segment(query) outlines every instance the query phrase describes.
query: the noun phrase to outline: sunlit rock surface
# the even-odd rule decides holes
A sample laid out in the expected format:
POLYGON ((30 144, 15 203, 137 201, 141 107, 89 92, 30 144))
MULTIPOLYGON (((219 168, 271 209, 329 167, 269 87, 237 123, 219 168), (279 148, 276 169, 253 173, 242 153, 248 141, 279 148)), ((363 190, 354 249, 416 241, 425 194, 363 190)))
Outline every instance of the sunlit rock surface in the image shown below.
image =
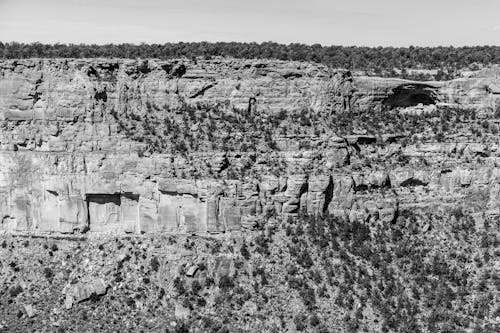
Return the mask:
MULTIPOLYGON (((77 60, 12 60, 0 62, 0 231, 9 233, 120 234, 167 233, 212 234, 250 230, 270 219, 286 219, 302 214, 332 214, 353 220, 389 223, 394 220, 400 206, 427 206, 468 202, 468 208, 481 216, 496 216, 500 207, 500 181, 498 140, 493 135, 474 139, 464 132, 440 141, 426 140, 402 144, 406 133, 364 133, 362 128, 347 134, 333 131, 310 134, 270 132, 273 149, 260 148, 261 141, 247 150, 211 148, 210 139, 198 139, 198 133, 208 130, 205 123, 192 123, 190 127, 170 129, 178 135, 187 134, 183 142, 201 141, 204 145, 184 152, 171 150, 144 150, 151 134, 167 148, 171 142, 170 132, 158 130, 165 118, 187 119, 186 106, 205 108, 216 105, 231 116, 234 110, 263 121, 280 112, 285 115, 307 109, 326 121, 335 115, 353 112, 379 113, 396 109, 403 113, 424 115, 444 107, 476 110, 478 119, 492 119, 500 93, 499 69, 488 69, 450 82, 418 82, 367 77, 352 77, 348 71, 333 71, 321 65, 293 62, 216 59, 212 60, 142 61, 81 59, 77 60), (152 124, 143 138, 137 123, 152 124), (248 175, 236 174, 236 170, 249 170, 248 175)), ((230 128, 218 128, 216 120, 212 133, 225 133, 232 138, 255 129, 250 127, 239 133, 230 128)), ((254 137, 263 138, 268 134, 256 132, 254 137)))

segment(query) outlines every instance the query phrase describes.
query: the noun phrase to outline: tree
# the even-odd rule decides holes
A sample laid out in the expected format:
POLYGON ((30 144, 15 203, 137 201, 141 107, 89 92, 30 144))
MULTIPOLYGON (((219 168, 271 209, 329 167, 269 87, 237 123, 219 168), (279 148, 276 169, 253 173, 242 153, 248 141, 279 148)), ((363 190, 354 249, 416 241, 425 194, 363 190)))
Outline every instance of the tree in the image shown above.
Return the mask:
MULTIPOLYGON (((500 62, 500 46, 484 47, 438 47, 434 48, 409 46, 409 48, 379 47, 375 48, 363 47, 325 46, 318 44, 309 45, 296 43, 286 45, 273 42, 255 43, 218 42, 185 43, 145 44, 136 45, 130 44, 108 44, 104 45, 70 44, 42 44, 38 43, 24 44, 13 42, 4 44, 0 42, 0 57, 4 59, 31 58, 36 57, 47 58, 52 57, 73 58, 112 57, 123 58, 156 58, 163 59, 203 57, 209 59, 215 56, 232 57, 247 59, 263 58, 268 59, 311 61, 324 64, 333 68, 350 68, 358 70, 377 70, 377 74, 383 76, 394 75, 394 68, 405 69, 403 68, 442 69, 432 78, 437 79, 449 79, 454 70, 475 64, 478 69, 482 66, 500 62), (447 68, 447 74, 442 70, 447 68)), ((417 75, 415 79, 427 79, 432 77, 417 75)), ((404 72, 400 76, 409 74, 404 72)))

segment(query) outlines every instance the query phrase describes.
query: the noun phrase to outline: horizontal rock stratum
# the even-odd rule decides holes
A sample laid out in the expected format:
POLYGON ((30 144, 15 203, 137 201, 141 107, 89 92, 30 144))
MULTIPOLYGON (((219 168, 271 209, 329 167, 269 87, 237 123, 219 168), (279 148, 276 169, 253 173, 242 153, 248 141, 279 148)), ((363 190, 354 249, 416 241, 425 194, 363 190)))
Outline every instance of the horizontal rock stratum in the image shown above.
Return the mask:
POLYGON ((252 229, 269 221, 293 217, 299 214, 335 214, 354 220, 389 223, 395 219, 401 206, 427 207, 464 204, 480 221, 498 215, 500 188, 497 103, 500 96, 500 68, 490 68, 449 82, 420 82, 356 76, 345 70, 332 70, 317 64, 263 60, 214 59, 210 60, 122 60, 102 59, 48 60, 31 59, 0 61, 0 231, 10 233, 78 233, 97 234, 184 233, 209 234, 252 229))

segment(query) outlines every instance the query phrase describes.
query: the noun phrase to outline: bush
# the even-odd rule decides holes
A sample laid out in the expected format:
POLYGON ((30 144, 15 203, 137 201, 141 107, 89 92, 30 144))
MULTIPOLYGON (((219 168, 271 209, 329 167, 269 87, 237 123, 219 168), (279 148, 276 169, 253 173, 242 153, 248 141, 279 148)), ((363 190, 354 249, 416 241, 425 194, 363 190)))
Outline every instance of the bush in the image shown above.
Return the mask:
POLYGON ((156 256, 152 258, 150 263, 151 265, 151 269, 156 272, 159 270, 160 264, 160 263, 157 257, 156 256))
POLYGON ((317 315, 315 314, 313 314, 310 318, 310 325, 313 327, 315 327, 319 325, 320 323, 320 321, 317 315))
POLYGON ((179 295, 181 295, 185 294, 186 290, 184 286, 184 282, 180 277, 176 277, 174 280, 174 287, 179 295))
POLYGON ((313 289, 307 286, 307 287, 299 292, 300 295, 303 301, 307 308, 312 308, 316 303, 316 298, 315 293, 313 289))
POLYGON ((15 297, 21 293, 23 292, 23 288, 19 285, 13 286, 15 287, 10 288, 9 293, 11 297, 15 297))
POLYGON ((304 314, 300 314, 294 317, 294 323, 298 331, 303 331, 306 327, 307 319, 305 315, 304 314))
POLYGON ((44 271, 44 275, 47 280, 51 280, 53 278, 54 274, 51 268, 47 267, 45 267, 43 273, 44 271))
POLYGON ((234 283, 232 278, 226 275, 223 275, 219 280, 219 285, 218 283, 219 288, 225 291, 234 287, 234 283))
POLYGON ((202 287, 199 281, 198 280, 194 280, 191 285, 191 287, 192 293, 196 295, 202 288, 202 287))
MULTIPOLYGON (((212 43, 203 42, 152 44, 143 44, 139 45, 125 44, 92 45, 84 44, 48 44, 34 43, 28 44, 13 42, 4 44, 0 42, 0 58, 8 59, 29 58, 126 58, 138 59, 157 58, 163 59, 203 57, 207 59, 218 56, 252 59, 261 58, 300 61, 306 61, 322 63, 333 68, 343 68, 367 70, 378 75, 389 76, 398 76, 403 78, 420 80, 427 79, 443 80, 453 78, 457 69, 467 67, 474 63, 488 65, 500 62, 500 46, 451 47, 384 47, 324 46, 318 44, 310 45, 295 43, 287 45, 273 42, 253 43, 220 42, 212 43), (411 73, 404 68, 440 69, 436 74, 411 73), (394 68, 402 69, 401 73, 395 73, 394 68)), ((179 66, 175 69, 171 66, 164 66, 164 70, 170 75, 180 77, 185 73, 185 67, 179 66)), ((145 60, 138 69, 140 73, 146 73, 150 70, 145 60)))
POLYGON ((250 258, 250 254, 247 247, 246 243, 243 243, 240 249, 240 252, 244 259, 245 258, 247 260, 251 259, 250 258))

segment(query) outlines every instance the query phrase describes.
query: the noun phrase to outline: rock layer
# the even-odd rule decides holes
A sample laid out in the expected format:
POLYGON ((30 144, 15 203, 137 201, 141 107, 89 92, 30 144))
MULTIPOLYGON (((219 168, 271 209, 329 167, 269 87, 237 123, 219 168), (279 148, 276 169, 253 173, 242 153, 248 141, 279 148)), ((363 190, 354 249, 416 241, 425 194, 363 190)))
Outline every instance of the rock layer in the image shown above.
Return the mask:
POLYGON ((352 77, 348 71, 333 71, 321 65, 293 62, 220 59, 199 61, 65 60, 38 60, 0 61, 0 231, 19 233, 81 233, 100 234, 181 233, 212 234, 257 228, 270 219, 290 218, 299 214, 332 214, 366 222, 389 223, 396 218, 400 206, 428 207, 434 205, 454 205, 464 202, 482 218, 498 215, 500 186, 497 162, 500 152, 495 134, 475 137, 463 131, 438 141, 423 138, 418 142, 402 143, 409 133, 380 132, 377 136, 355 127, 350 133, 340 133, 328 128, 320 133, 312 127, 309 133, 280 133, 277 126, 269 135, 274 145, 261 147, 267 134, 253 128, 238 132, 222 126, 224 117, 245 116, 267 124, 279 117, 307 110, 315 119, 332 121, 332 117, 359 112, 369 116, 386 112, 421 114, 452 107, 458 110, 473 110, 475 121, 489 121, 488 128, 498 127, 494 113, 500 92, 500 80, 495 69, 479 72, 469 77, 446 82, 415 82, 367 77, 352 77), (205 123, 189 120, 185 110, 209 111, 215 105, 223 110, 211 133, 241 142, 249 135, 257 138, 256 145, 244 150, 213 148, 210 139, 198 139, 200 133, 207 130, 205 123), (186 135, 185 142, 201 141, 203 145, 183 151, 171 149, 172 133, 186 135), (163 124, 180 119, 190 127, 163 128, 163 124))

